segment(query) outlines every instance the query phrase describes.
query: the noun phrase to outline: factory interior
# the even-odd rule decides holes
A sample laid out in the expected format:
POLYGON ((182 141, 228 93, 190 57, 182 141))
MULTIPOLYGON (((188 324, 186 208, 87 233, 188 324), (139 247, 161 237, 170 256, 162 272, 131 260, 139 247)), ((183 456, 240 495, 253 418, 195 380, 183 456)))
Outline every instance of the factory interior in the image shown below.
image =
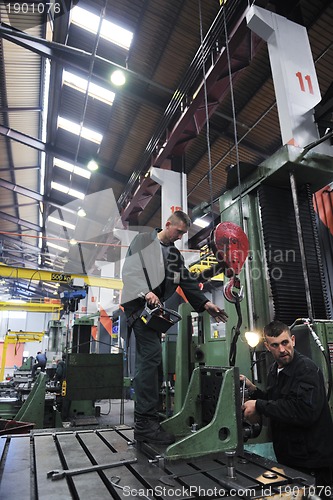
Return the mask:
POLYGON ((329 410, 333 414, 333 2, 326 0, 51 0, 6 1, 0 2, 0 500, 143 498, 150 500, 180 498, 296 500, 318 498, 312 476, 278 462, 274 451, 269 417, 254 423, 244 419, 243 404, 251 396, 240 374, 266 392, 268 371, 274 359, 266 347, 262 329, 274 319, 289 325, 297 351, 311 359, 322 371, 329 410), (225 323, 194 309, 180 286, 159 310, 137 320, 160 325, 162 355, 158 415, 161 428, 176 437, 170 445, 136 441, 134 434, 136 339, 124 313, 122 272, 129 245, 137 235, 164 227, 171 214, 181 210, 191 217, 189 231, 175 243, 199 291, 229 315, 225 323), (45 367, 35 363, 39 353, 47 355, 45 367))

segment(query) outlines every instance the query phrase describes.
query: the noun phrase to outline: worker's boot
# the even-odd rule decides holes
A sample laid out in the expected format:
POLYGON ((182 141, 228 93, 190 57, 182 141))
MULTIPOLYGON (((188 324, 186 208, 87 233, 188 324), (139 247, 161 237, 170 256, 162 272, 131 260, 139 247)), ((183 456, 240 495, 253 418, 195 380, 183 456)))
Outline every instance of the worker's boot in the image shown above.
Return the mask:
POLYGON ((173 435, 163 430, 160 425, 157 419, 144 418, 136 421, 134 429, 134 439, 139 442, 145 442, 165 445, 172 444, 175 440, 173 435))

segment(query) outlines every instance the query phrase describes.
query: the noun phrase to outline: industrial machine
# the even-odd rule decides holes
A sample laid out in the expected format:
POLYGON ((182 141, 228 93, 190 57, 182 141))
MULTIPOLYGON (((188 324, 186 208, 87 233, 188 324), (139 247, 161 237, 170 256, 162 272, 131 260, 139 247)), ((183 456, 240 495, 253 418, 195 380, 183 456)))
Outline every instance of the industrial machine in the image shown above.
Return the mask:
MULTIPOLYGON (((271 360, 266 357, 262 340, 254 351, 245 341, 244 332, 260 331, 274 317, 293 327, 297 349, 313 358, 323 371, 327 385, 327 395, 332 409, 332 357, 333 343, 330 305, 320 253, 319 241, 312 198, 317 191, 332 181, 332 150, 326 138, 319 138, 310 112, 320 91, 309 99, 293 87, 283 92, 287 82, 276 79, 275 83, 283 138, 289 139, 273 156, 258 166, 240 163, 229 171, 228 190, 220 199, 220 223, 211 236, 209 245, 218 263, 213 265, 218 272, 224 272, 227 281, 224 285, 225 308, 229 316, 227 331, 222 333, 212 327, 210 317, 195 317, 189 305, 181 306, 182 321, 177 342, 174 415, 162 423, 163 428, 177 436, 176 442, 168 447, 163 456, 172 459, 186 459, 217 452, 236 453, 249 440, 258 454, 268 455, 271 451, 258 445, 269 443, 268 430, 244 425, 239 411, 241 396, 237 368, 260 387, 265 388, 266 373, 271 360), (289 115, 282 114, 287 106, 289 115)), ((286 43, 281 34, 285 32, 288 22, 280 17, 253 6, 247 16, 249 26, 260 36, 268 40, 273 74, 277 73, 283 53, 288 61, 286 43), (274 44, 268 34, 274 33, 274 44)), ((306 51, 300 58, 301 63, 310 56, 306 51)), ((307 43, 301 30, 297 36, 307 43)))
POLYGON ((3 347, 1 364, 0 373, 0 381, 4 380, 4 375, 6 363, 6 356, 9 343, 10 344, 20 344, 28 342, 41 342, 44 336, 44 332, 33 332, 11 331, 9 330, 6 334, 4 338, 4 342, 3 347))
MULTIPOLYGON (((214 259, 214 272, 224 273, 224 284, 211 286, 211 293, 224 295, 224 306, 229 316, 227 326, 217 326, 206 313, 197 315, 188 304, 181 305, 176 350, 165 337, 167 370, 175 370, 174 397, 162 427, 176 436, 176 442, 166 448, 145 444, 139 448, 133 441, 133 429, 122 425, 113 429, 97 429, 93 431, 33 433, 31 438, 23 438, 19 447, 17 439, 0 440, 0 451, 3 457, 0 496, 9 499, 13 483, 20 482, 20 492, 33 490, 34 498, 45 498, 50 495, 53 480, 57 482, 53 492, 63 498, 118 498, 139 496, 147 499, 176 497, 183 498, 310 498, 314 495, 313 478, 277 463, 270 455, 268 430, 259 424, 250 425, 242 421, 241 404, 246 396, 244 387, 240 388, 239 373, 243 373, 264 389, 266 373, 270 360, 265 356, 262 341, 254 349, 245 342, 244 334, 248 331, 260 331, 274 316, 292 326, 298 349, 313 358, 324 371, 332 408, 333 397, 330 391, 333 359, 333 325, 320 256, 312 199, 314 193, 332 180, 332 155, 324 140, 315 136, 313 121, 308 112, 318 98, 316 82, 312 81, 313 91, 309 103, 299 103, 303 95, 281 95, 277 88, 278 106, 283 98, 292 104, 297 100, 296 108, 291 105, 287 125, 280 119, 284 146, 273 156, 258 166, 236 165, 237 174, 231 168, 227 191, 220 199, 221 224, 217 226, 210 238, 210 248, 214 259), (12 471, 13 458, 23 466, 12 471), (33 466, 31 475, 29 460, 32 455, 33 466), (175 354, 174 365, 169 359, 175 354)), ((69 355, 67 394, 68 399, 106 394, 95 389, 110 384, 124 372, 115 359, 114 376, 107 380, 110 363, 103 364, 104 354, 76 353, 69 355), (85 369, 93 362, 98 376, 92 385, 85 369)), ((282 23, 280 17, 251 6, 248 16, 249 27, 266 39, 282 23)), ((280 55, 277 50, 271 57, 273 75, 280 75, 275 66, 289 47, 284 40, 280 55)), ((298 52, 307 44, 292 40, 298 52)), ((275 77, 288 92, 291 86, 275 77)), ((295 37, 295 30, 287 29, 283 33, 289 32, 295 37)), ((273 46, 279 48, 280 39, 273 46)))

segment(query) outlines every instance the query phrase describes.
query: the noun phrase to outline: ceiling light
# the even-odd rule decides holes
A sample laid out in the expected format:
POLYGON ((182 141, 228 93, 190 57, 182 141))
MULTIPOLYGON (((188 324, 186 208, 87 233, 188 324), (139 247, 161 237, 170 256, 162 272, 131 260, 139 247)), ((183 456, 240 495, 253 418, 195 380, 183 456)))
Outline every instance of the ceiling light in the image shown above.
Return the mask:
POLYGON ((97 99, 109 105, 112 105, 115 97, 115 93, 109 90, 104 88, 76 75, 65 70, 63 70, 63 83, 68 86, 74 89, 84 93, 88 91, 88 95, 95 99, 97 99))
POLYGON ((205 201, 204 201, 197 205, 192 209, 192 220, 196 220, 198 218, 202 218, 202 217, 210 212, 211 212, 211 205, 209 202, 205 201))
POLYGON ((84 199, 85 198, 85 194, 83 193, 68 187, 56 182, 52 181, 51 184, 51 188, 59 191, 63 193, 80 199, 84 199))
MULTIPOLYGON (((133 36, 132 32, 121 27, 116 24, 104 19, 100 31, 100 36, 105 39, 128 50, 131 44, 133 36)), ((85 9, 75 6, 71 11, 71 22, 86 30, 96 34, 98 31, 100 23, 100 16, 97 15, 85 9)))
POLYGON ((73 173, 80 176, 85 178, 90 179, 91 175, 91 173, 85 169, 64 161, 57 158, 54 158, 54 166, 56 166, 71 173, 73 173))
POLYGON ((111 74, 110 79, 113 84, 117 86, 121 86, 125 84, 126 82, 126 78, 124 72, 120 70, 116 70, 111 74))
POLYGON ((63 270, 64 266, 63 264, 57 263, 53 263, 52 266, 55 270, 56 269, 63 270))
POLYGON ((245 337, 247 342, 250 347, 255 348, 258 344, 260 340, 261 337, 259 333, 251 331, 247 331, 246 333, 245 331, 245 337))
POLYGON ((47 245, 52 248, 60 250, 65 252, 69 252, 69 249, 65 247, 63 247, 54 243, 50 242, 47 242, 47 245))
POLYGON ((210 223, 209 221, 204 220, 200 218, 198 218, 193 221, 193 224, 198 226, 202 228, 208 227, 210 223))
POLYGON ((81 207, 80 207, 77 212, 77 215, 80 217, 85 217, 86 215, 86 214, 85 210, 81 207))
POLYGON ((59 116, 57 124, 59 128, 61 128, 67 131, 98 144, 102 143, 103 136, 102 134, 86 127, 82 126, 79 124, 71 121, 59 116))
POLYGON ((64 221, 63 221, 52 216, 49 216, 48 219, 49 222, 52 222, 56 224, 60 225, 69 229, 75 230, 76 226, 74 224, 64 221))
POLYGON ((90 160, 88 164, 87 163, 87 167, 90 171, 94 171, 98 170, 99 166, 97 162, 94 160, 90 160))

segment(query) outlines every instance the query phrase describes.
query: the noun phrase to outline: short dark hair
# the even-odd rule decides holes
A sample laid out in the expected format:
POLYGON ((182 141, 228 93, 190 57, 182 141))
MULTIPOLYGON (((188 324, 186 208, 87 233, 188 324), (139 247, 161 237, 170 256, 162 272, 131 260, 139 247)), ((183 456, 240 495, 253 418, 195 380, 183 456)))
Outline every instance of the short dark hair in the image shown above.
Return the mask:
POLYGON ((183 222, 189 228, 191 225, 191 220, 189 216, 184 212, 180 210, 177 210, 170 215, 167 220, 171 222, 171 223, 175 223, 176 221, 177 220, 183 222))
POLYGON ((291 333, 288 325, 278 320, 274 320, 264 327, 264 336, 267 337, 267 336, 272 337, 277 337, 286 331, 291 337, 291 333))

